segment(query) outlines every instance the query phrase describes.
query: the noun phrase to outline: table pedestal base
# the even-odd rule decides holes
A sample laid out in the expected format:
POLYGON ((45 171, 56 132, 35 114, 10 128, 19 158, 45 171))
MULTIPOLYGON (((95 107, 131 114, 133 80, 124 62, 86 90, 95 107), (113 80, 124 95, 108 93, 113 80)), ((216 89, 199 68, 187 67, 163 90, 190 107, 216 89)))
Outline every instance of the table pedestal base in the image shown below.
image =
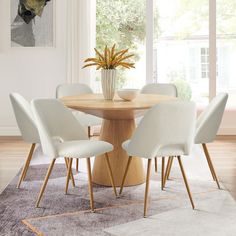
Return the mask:
MULTIPOLYGON (((106 141, 114 145, 114 150, 109 154, 109 158, 112 170, 114 177, 115 185, 120 187, 122 180, 124 174, 128 159, 127 153, 122 149, 122 143, 131 137, 133 132, 135 128, 135 124, 134 120, 104 120, 103 123, 100 136, 100 140, 106 141)), ((143 168, 143 164, 141 158, 134 157, 131 163, 127 176, 125 183, 125 186, 129 186, 141 184, 145 182, 145 177, 143 168)), ((93 182, 100 185, 111 186, 110 180, 105 160, 104 155, 95 157, 95 160, 93 170, 93 182)))

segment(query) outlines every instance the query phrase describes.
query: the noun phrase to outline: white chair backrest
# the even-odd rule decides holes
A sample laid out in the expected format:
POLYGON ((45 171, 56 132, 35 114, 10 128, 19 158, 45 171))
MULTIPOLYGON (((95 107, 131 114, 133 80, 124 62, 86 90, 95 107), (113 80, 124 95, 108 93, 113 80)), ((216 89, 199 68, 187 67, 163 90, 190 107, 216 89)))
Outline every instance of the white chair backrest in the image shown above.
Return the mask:
POLYGON ((173 84, 168 84, 152 83, 153 84, 148 84, 146 85, 142 88, 140 93, 149 94, 157 94, 170 96, 177 97, 177 89, 175 85, 173 84))
POLYGON ((38 129, 42 147, 44 153, 50 157, 53 158, 59 157, 55 146, 56 145, 54 140, 57 139, 62 141, 83 140, 88 140, 87 134, 86 134, 84 129, 76 119, 69 109, 68 109, 59 101, 55 99, 37 99, 32 101, 32 108, 34 116, 38 129))
POLYGON ((32 111, 29 102, 23 98, 20 94, 16 93, 10 93, 10 98, 13 109, 17 123, 21 133, 23 140, 30 143, 39 143, 40 141, 36 125, 34 120, 32 111))
POLYGON ((221 123, 228 97, 228 94, 224 93, 221 93, 212 99, 212 100, 208 106, 199 116, 197 120, 197 126, 195 138, 195 142, 196 144, 201 143, 206 143, 213 142, 217 134, 219 127, 221 123))
POLYGON ((62 84, 58 86, 57 85, 56 92, 56 98, 59 98, 67 96, 74 96, 82 94, 90 94, 94 92, 92 90, 88 85, 84 84, 76 83, 78 84, 62 84))
POLYGON ((148 110, 135 131, 128 146, 128 152, 140 157, 151 158, 155 157, 159 149, 164 148, 170 148, 176 145, 181 146, 181 150, 187 155, 188 155, 191 149, 193 142, 195 130, 196 112, 196 107, 195 103, 191 102, 183 101, 176 101, 172 102, 164 102, 157 105, 148 110))

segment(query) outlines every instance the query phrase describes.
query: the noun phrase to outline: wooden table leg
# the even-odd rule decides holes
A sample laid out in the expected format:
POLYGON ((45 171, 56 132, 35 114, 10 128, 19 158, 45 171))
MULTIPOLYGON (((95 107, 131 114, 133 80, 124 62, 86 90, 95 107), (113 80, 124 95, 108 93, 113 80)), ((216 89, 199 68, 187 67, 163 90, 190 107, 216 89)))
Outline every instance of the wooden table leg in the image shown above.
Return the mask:
MULTIPOLYGON (((106 141, 112 143, 114 146, 114 150, 109 154, 109 158, 111 167, 113 174, 116 187, 121 185, 122 180, 128 160, 127 153, 123 150, 121 145, 125 141, 130 138, 135 128, 135 124, 134 120, 104 120, 103 123, 100 135, 100 140, 106 141)), ((133 157, 132 163, 131 163, 124 186, 129 186, 141 184, 145 182, 145 176, 144 172, 143 165, 141 158, 133 157)), ((107 169, 105 155, 95 157, 95 160, 93 170, 93 182, 97 184, 107 186, 111 186, 108 170, 107 169)))

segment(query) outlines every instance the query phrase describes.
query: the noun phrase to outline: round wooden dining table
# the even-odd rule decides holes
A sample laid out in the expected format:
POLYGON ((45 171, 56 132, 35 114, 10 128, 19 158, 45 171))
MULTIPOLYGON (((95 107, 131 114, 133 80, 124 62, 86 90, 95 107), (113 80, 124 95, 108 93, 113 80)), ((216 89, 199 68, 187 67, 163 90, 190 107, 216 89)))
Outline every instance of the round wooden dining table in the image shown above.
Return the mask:
MULTIPOLYGON (((141 116, 151 107, 159 103, 176 99, 176 98, 167 96, 150 94, 139 94, 133 101, 125 101, 116 96, 113 101, 104 99, 102 94, 85 94, 76 96, 64 97, 60 100, 68 107, 83 112, 99 117, 103 119, 100 135, 100 140, 106 141, 114 145, 114 150, 109 153, 109 157, 111 168, 113 172, 115 184, 116 186, 120 186, 124 174, 128 159, 127 153, 122 148, 122 143, 131 138, 132 135, 135 128, 135 117, 141 116)), ((94 162, 92 176, 93 182, 100 185, 111 186, 109 175, 106 164, 104 156, 97 156, 94 162)), ((142 160, 141 158, 134 157, 130 166, 126 179, 125 186, 131 186, 140 184, 144 182, 145 178, 142 160)))

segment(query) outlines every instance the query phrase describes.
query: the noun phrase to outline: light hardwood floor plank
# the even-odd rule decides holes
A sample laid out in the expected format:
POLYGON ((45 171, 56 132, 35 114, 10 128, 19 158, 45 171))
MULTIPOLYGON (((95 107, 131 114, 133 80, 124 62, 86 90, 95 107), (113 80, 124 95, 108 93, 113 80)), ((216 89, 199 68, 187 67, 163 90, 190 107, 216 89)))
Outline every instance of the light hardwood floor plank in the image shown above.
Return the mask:
POLYGON ((3 190, 12 179, 18 173, 24 162, 29 150, 30 146, 30 144, 25 143, 18 137, 0 137, 0 192, 3 191, 3 190))

